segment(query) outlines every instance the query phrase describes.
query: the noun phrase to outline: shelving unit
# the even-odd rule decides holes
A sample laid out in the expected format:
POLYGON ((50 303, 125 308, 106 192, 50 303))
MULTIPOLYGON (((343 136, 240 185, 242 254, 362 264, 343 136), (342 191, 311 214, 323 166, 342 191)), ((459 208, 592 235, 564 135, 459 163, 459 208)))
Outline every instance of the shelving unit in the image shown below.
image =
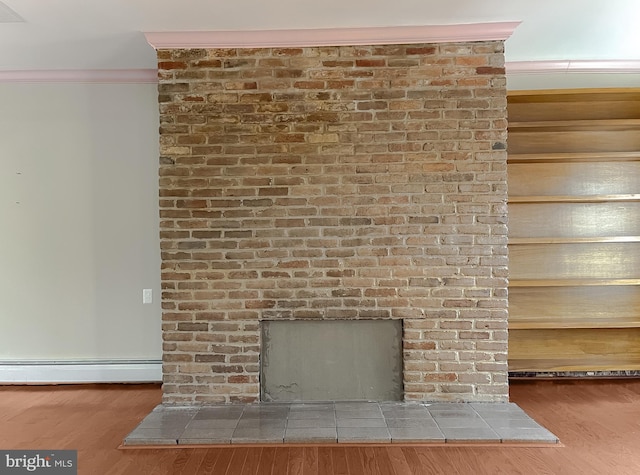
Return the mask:
POLYGON ((509 124, 508 158, 509 188, 510 318, 509 367, 513 372, 597 371, 640 370, 640 89, 590 90, 515 92, 508 96, 509 124))

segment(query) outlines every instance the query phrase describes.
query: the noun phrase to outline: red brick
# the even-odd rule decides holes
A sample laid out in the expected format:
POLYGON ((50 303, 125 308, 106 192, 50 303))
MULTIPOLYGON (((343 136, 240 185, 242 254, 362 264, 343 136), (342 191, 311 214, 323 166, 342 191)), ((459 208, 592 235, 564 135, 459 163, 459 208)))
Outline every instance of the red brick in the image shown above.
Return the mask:
POLYGON ((357 67, 385 67, 386 65, 386 60, 384 59, 359 59, 355 61, 356 68, 357 67))
POLYGON ((173 70, 180 69, 182 70, 187 69, 188 66, 186 62, 174 61, 162 61, 158 63, 158 69, 161 70, 173 70))
POLYGON ((505 68, 496 67, 482 66, 483 67, 478 67, 476 68, 476 72, 477 74, 486 75, 504 75, 505 73, 505 68))
POLYGON ((437 48, 434 46, 411 46, 406 48, 406 53, 409 55, 432 55, 436 53, 437 48))

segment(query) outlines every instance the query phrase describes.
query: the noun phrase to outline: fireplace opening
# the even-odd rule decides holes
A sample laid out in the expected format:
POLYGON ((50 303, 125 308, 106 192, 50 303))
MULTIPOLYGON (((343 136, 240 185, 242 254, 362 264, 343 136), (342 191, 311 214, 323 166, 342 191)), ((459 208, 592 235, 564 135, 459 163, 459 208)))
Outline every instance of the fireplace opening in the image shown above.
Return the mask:
POLYGON ((261 354, 261 401, 343 401, 348 400, 403 401, 402 352, 402 320, 352 320, 346 321, 324 320, 320 321, 262 321, 261 326, 262 347, 261 354))

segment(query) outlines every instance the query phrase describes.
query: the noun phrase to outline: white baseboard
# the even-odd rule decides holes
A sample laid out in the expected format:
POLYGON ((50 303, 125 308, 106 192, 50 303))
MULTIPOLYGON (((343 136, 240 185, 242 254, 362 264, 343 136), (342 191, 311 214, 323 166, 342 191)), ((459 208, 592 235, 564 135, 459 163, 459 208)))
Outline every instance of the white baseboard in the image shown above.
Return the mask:
POLYGON ((162 364, 160 360, 126 361, 119 360, 115 361, 49 361, 27 362, 0 361, 0 384, 72 384, 95 383, 149 383, 162 381, 162 364))

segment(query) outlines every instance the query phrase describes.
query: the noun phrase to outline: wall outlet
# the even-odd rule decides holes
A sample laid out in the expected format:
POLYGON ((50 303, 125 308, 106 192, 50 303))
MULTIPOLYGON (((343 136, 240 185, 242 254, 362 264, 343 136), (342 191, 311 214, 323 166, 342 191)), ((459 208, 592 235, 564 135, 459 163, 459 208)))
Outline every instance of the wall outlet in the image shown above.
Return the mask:
POLYGON ((143 289, 142 294, 142 298, 143 304, 148 304, 152 303, 153 298, 152 289, 143 289))

